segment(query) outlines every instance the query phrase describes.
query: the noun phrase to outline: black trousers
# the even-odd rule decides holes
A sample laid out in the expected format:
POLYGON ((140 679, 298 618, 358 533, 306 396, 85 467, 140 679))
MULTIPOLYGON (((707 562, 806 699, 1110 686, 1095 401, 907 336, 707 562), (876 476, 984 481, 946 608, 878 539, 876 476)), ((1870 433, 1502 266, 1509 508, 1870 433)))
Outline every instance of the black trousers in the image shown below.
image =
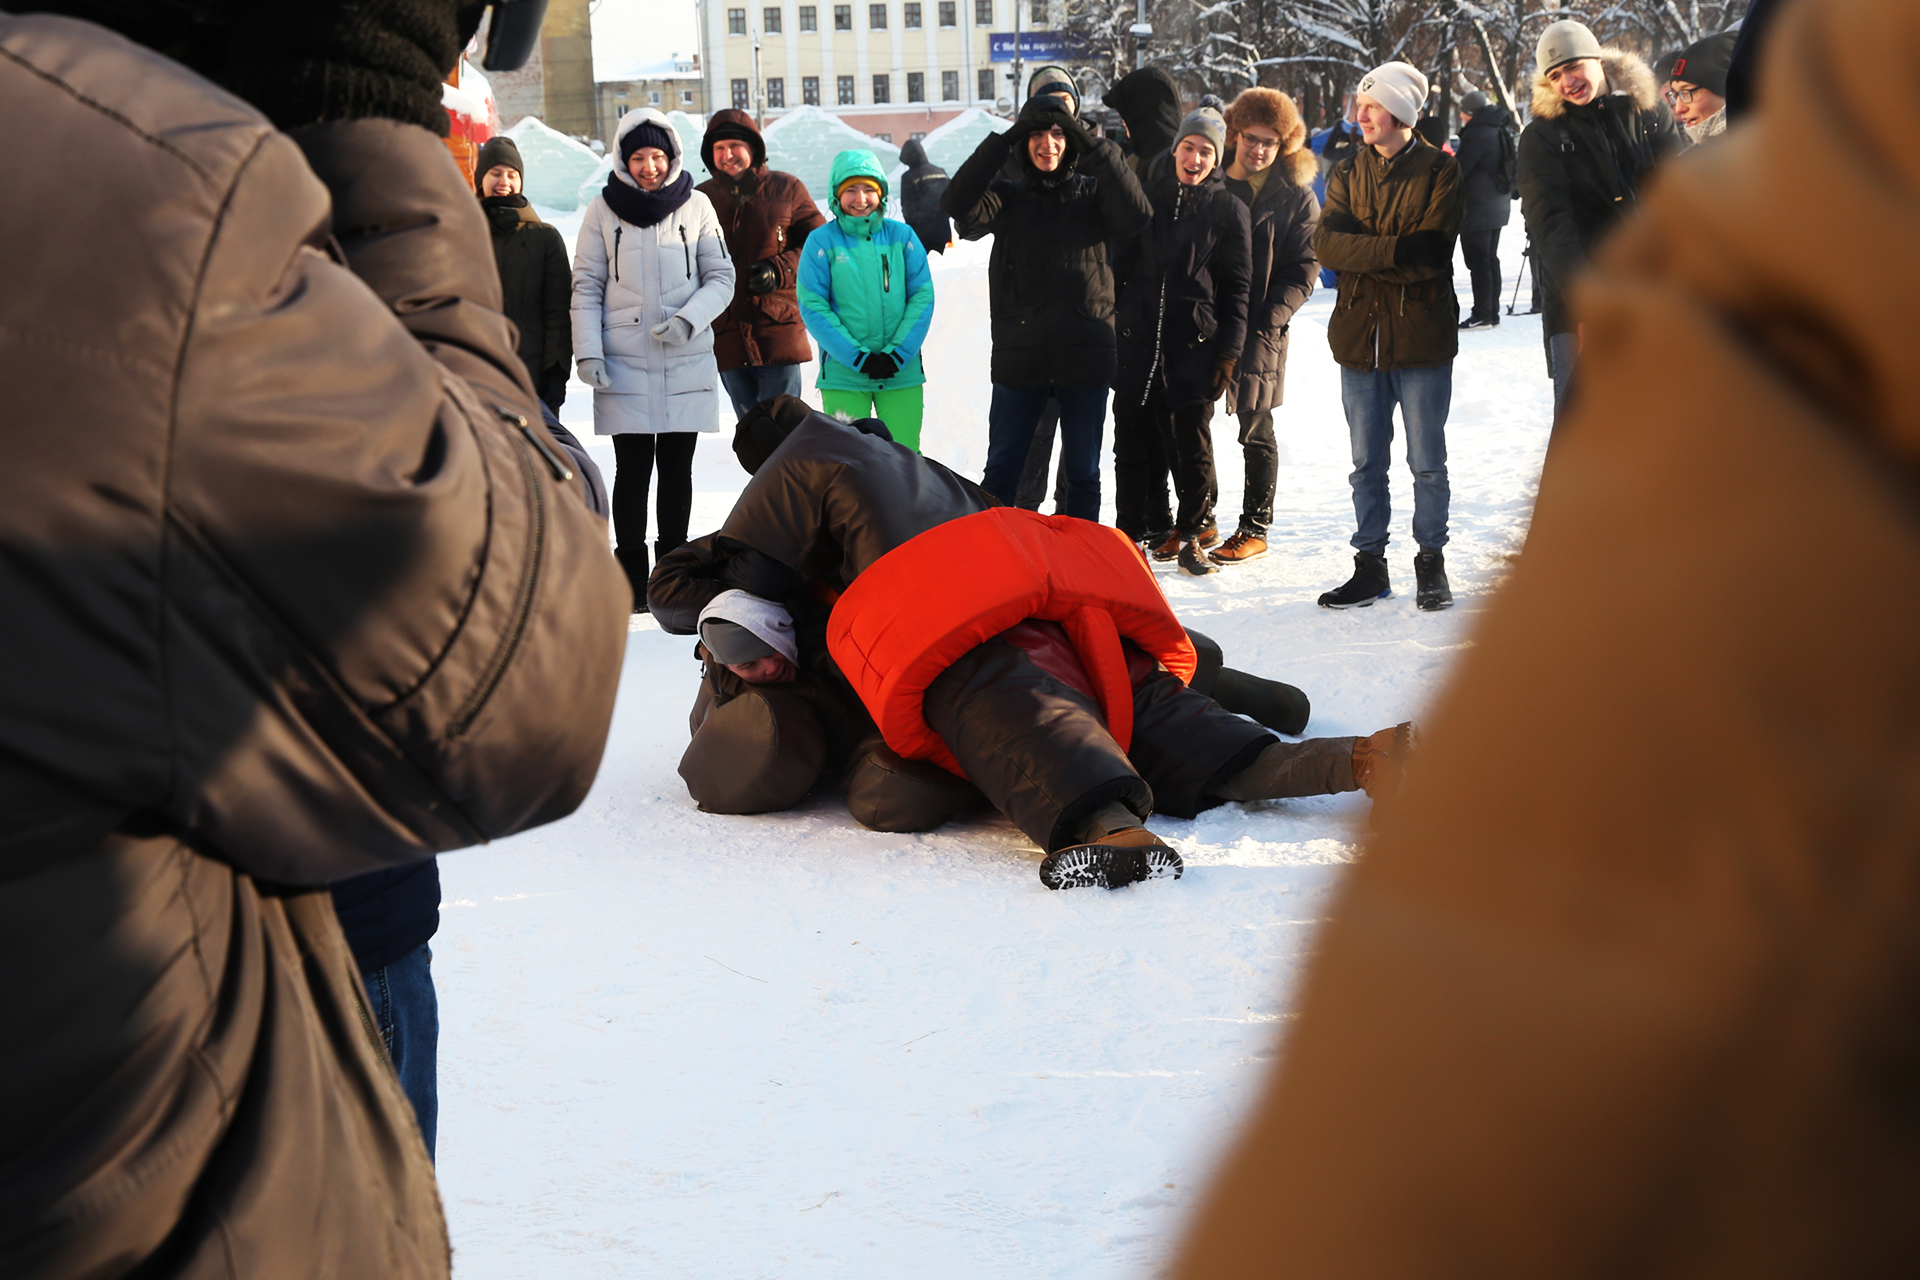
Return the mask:
POLYGON ((1229 712, 1159 669, 1135 685, 1133 738, 1127 752, 1111 737, 1096 701, 1042 671, 1023 650, 997 638, 971 649, 931 683, 924 698, 924 713, 979 791, 1029 837, 1049 851, 1074 844, 1087 817, 1102 805, 1118 800, 1144 818, 1156 810, 1184 818, 1220 802, 1209 789, 1237 773, 1277 739, 1266 729, 1229 712))
POLYGON ((650 482, 655 472, 659 473, 657 553, 663 555, 687 542, 692 495, 691 471, 698 435, 690 431, 658 434, 626 433, 613 436, 616 467, 611 503, 616 546, 644 557, 648 525, 648 502, 650 482))
POLYGON ((1272 519, 1272 511, 1277 479, 1278 454, 1271 409, 1237 414, 1240 425, 1238 440, 1243 447, 1245 466, 1245 485, 1242 510, 1238 528, 1266 538, 1272 519))
POLYGON ((1501 228, 1495 228, 1489 231, 1463 232, 1460 237, 1462 252, 1470 274, 1474 302, 1472 314, 1474 318, 1491 321, 1498 318, 1500 303, 1501 274, 1497 251, 1501 228))

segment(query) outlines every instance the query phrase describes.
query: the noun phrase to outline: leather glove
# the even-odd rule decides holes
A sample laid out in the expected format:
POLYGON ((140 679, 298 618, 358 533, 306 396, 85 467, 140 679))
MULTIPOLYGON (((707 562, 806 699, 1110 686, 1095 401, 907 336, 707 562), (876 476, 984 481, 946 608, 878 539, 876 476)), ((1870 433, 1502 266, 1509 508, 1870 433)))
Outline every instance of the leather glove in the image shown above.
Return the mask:
POLYGON ((869 354, 861 364, 860 371, 876 381, 883 381, 894 377, 899 371, 901 366, 899 361, 887 352, 877 351, 869 354))
POLYGON ((248 3, 234 6, 223 57, 213 78, 263 111, 283 131, 330 120, 384 118, 417 124, 445 137, 450 120, 441 104, 441 83, 476 30, 485 5, 476 0, 305 0, 289 4, 248 3))
POLYGON ((1233 378, 1237 362, 1235 358, 1228 357, 1217 361, 1212 371, 1209 381, 1209 400, 1217 400, 1221 397, 1233 378))
POLYGON ((1418 230, 1397 237, 1394 249, 1394 266, 1399 267, 1436 267, 1448 264, 1452 254, 1452 237, 1437 230, 1418 230))
POLYGON ((1078 156, 1087 156, 1095 152, 1100 141, 1082 119, 1067 112, 1062 112, 1065 118, 1057 121, 1078 156))
POLYGON ((599 389, 607 389, 611 387, 612 381, 604 360, 597 358, 582 358, 578 363, 578 369, 581 380, 590 386, 599 389))
POLYGON ((692 323, 678 314, 652 327, 650 332, 666 346, 676 346, 685 344, 693 335, 692 323))
POLYGON ((744 274, 745 287, 748 293, 754 295, 762 295, 775 291, 779 285, 778 271, 771 259, 753 263, 746 268, 744 274))

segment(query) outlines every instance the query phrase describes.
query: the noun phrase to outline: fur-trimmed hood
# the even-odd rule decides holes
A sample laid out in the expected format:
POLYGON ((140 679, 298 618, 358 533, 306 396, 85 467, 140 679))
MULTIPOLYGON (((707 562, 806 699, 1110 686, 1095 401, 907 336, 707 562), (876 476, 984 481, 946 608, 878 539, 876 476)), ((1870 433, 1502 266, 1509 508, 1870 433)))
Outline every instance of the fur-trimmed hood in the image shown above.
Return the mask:
POLYGON ((1234 147, 1240 130, 1248 125, 1272 129, 1281 139, 1280 153, 1273 167, 1296 186, 1310 187, 1318 173, 1318 159, 1307 144, 1307 135, 1303 120, 1291 98, 1278 90, 1254 87, 1241 92, 1223 113, 1228 133, 1228 148, 1234 147))
MULTIPOLYGON (((1660 104, 1659 88, 1650 68, 1637 54, 1614 47, 1602 48, 1600 59, 1610 94, 1628 94, 1640 110, 1651 110, 1660 104)), ((1535 118, 1554 119, 1563 115, 1568 105, 1552 86, 1545 75, 1536 73, 1532 82, 1531 112, 1535 118)))

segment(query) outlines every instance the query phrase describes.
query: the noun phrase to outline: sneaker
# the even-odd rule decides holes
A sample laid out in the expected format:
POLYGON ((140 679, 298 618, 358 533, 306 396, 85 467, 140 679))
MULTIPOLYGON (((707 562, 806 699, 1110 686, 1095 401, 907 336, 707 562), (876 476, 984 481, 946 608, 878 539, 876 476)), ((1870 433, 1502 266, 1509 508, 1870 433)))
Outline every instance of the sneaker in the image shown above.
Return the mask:
POLYGON ((1147 542, 1151 559, 1163 563, 1175 560, 1179 554, 1182 541, 1177 532, 1163 535, 1149 535, 1147 542))
POLYGON ((1146 828, 1134 827, 1111 832, 1099 841, 1064 848, 1046 856, 1038 870, 1042 883, 1054 890, 1085 887, 1114 888, 1146 880, 1181 877, 1185 866, 1180 856, 1146 828))
POLYGON ((1318 597, 1318 604, 1323 607, 1342 609, 1353 607, 1369 607, 1378 600, 1391 597, 1390 579, 1384 554, 1356 551, 1354 573, 1347 583, 1318 597))
POLYGON ((1220 572, 1219 568, 1200 548, 1200 543, 1190 541, 1183 544, 1178 553, 1178 560, 1180 571, 1191 576, 1204 576, 1220 572))
POLYGON ((1476 316, 1470 316, 1458 324, 1458 329, 1462 331, 1471 331, 1489 329, 1498 324, 1498 319, 1489 319, 1476 316))
POLYGON ((1438 611, 1451 606, 1453 599, 1445 569, 1443 551, 1436 549, 1418 551, 1414 561, 1416 580, 1416 605, 1420 611, 1438 611))
POLYGON ((1263 535, 1240 529, 1226 539, 1224 543, 1209 553, 1209 559, 1218 564, 1225 565, 1239 564, 1268 555, 1269 543, 1263 535))
POLYGON ((1390 798, 1397 790, 1407 761, 1414 747, 1414 726, 1412 722, 1404 722, 1355 741, 1352 757, 1353 777, 1356 784, 1375 802, 1390 798))

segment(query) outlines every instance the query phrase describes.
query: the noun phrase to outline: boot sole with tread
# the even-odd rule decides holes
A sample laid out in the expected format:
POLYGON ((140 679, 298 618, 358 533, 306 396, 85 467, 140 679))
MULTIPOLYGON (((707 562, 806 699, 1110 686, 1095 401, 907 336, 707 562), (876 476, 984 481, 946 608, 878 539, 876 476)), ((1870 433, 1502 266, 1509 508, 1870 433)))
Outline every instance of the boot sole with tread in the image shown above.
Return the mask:
POLYGON ((1165 845, 1127 846, 1087 844, 1065 848, 1048 855, 1039 868, 1040 880, 1051 890, 1092 887, 1112 889, 1147 880, 1181 878, 1184 868, 1184 862, 1175 851, 1165 845))

